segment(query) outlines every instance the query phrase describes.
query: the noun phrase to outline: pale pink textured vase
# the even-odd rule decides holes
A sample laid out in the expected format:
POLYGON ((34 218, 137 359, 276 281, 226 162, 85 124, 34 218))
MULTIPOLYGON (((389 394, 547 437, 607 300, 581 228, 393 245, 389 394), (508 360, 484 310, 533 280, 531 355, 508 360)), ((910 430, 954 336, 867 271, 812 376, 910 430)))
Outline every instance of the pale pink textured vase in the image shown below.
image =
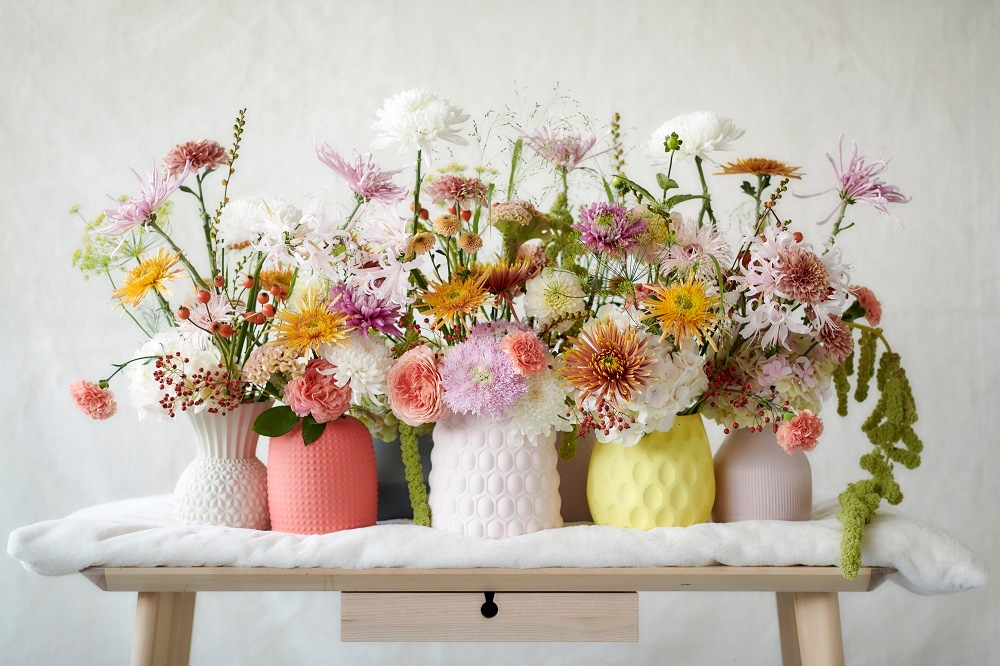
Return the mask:
POLYGON ((812 507, 812 486, 811 467, 805 454, 800 451, 788 455, 777 442, 774 432, 767 428, 760 432, 740 428, 728 434, 715 456, 716 499, 712 514, 714 522, 731 522, 747 520, 782 520, 797 521, 810 519, 812 507))
POLYGON ((271 403, 242 404, 235 410, 225 415, 213 414, 205 410, 198 413, 188 412, 187 418, 193 427, 199 454, 180 475, 174 491, 174 516, 179 524, 204 524, 263 530, 269 529, 267 497, 267 469, 255 455, 259 436, 252 429, 254 421, 260 413, 271 407, 271 403))
POLYGON ((378 505, 377 469, 372 438, 367 428, 357 419, 347 416, 329 422, 319 439, 307 446, 303 442, 299 425, 285 435, 270 440, 268 455, 267 491, 272 531, 305 534, 321 534, 374 525, 377 519, 378 505))
POLYGON ((448 415, 434 426, 431 459, 429 502, 432 527, 456 533, 493 538, 504 538, 562 526, 557 465, 556 433, 519 446, 509 441, 504 424, 473 416, 448 415))

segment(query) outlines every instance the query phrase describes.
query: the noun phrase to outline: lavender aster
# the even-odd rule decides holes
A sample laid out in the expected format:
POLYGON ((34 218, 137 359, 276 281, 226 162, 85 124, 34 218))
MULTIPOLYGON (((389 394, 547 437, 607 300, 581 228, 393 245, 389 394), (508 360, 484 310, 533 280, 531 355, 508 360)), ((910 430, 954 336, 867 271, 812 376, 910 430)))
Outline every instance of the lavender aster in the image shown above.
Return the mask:
POLYGON ((618 256, 622 256, 638 244, 641 234, 645 231, 647 223, 642 217, 632 214, 623 206, 616 203, 604 202, 597 202, 582 210, 579 222, 573 225, 573 229, 581 232, 581 242, 592 250, 618 256))
POLYGON ((344 179, 350 189, 365 200, 374 200, 382 203, 391 204, 402 200, 406 195, 405 189, 393 183, 391 178, 403 169, 384 171, 373 162, 370 154, 361 154, 356 152, 353 163, 348 162, 327 144, 323 143, 316 147, 317 158, 344 179))
POLYGON ((336 284, 330 290, 330 311, 340 311, 346 318, 346 325, 362 332, 364 336, 368 337, 370 328, 385 335, 398 336, 403 334, 396 325, 402 313, 399 305, 395 305, 373 294, 363 293, 355 290, 345 284, 336 284))
POLYGON ((488 415, 496 420, 504 419, 526 391, 526 386, 522 377, 517 374, 511 360, 503 351, 499 340, 489 335, 476 335, 455 346, 442 362, 441 373, 445 404, 454 412, 481 416, 488 415))

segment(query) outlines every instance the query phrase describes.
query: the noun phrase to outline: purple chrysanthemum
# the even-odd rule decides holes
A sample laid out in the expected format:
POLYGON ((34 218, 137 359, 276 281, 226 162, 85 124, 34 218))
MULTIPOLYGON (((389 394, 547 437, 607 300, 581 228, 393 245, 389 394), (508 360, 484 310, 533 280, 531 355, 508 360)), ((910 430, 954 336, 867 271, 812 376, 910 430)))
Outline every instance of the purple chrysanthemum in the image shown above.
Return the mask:
POLYGON ((345 284, 337 284, 330 289, 330 310, 340 312, 345 315, 347 325, 361 331, 367 338, 370 329, 386 335, 399 336, 403 334, 396 325, 402 313, 400 307, 374 295, 357 291, 345 284))
POLYGON ((344 179, 350 189, 366 200, 373 200, 388 204, 402 200, 406 194, 405 189, 393 183, 390 179, 403 169, 384 171, 373 162, 370 154, 363 155, 356 152, 353 163, 348 162, 327 144, 323 143, 315 147, 318 159, 344 179))
POLYGON ((523 378, 517 374, 510 358, 502 349, 499 340, 489 335, 476 335, 455 346, 442 362, 441 373, 445 404, 455 413, 466 414, 470 413, 479 416, 490 415, 495 421, 505 418, 527 389, 523 378))
POLYGON ((530 147, 544 159, 555 166, 563 168, 567 171, 572 171, 596 143, 596 136, 582 134, 566 129, 555 129, 542 125, 533 133, 524 137, 530 147))
POLYGON ((190 172, 191 165, 188 161, 176 177, 171 177, 166 169, 161 175, 155 164, 145 180, 133 169, 133 173, 142 186, 140 193, 137 197, 129 199, 118 204, 117 208, 104 210, 106 219, 110 223, 99 230, 103 235, 120 236, 141 225, 146 225, 153 221, 156 211, 181 185, 190 172))
POLYGON ((638 243, 640 235, 645 231, 646 221, 642 217, 632 214, 623 206, 616 203, 604 202, 597 202, 582 210, 579 223, 573 225, 573 229, 581 232, 581 242, 592 250, 619 256, 624 255, 638 243))

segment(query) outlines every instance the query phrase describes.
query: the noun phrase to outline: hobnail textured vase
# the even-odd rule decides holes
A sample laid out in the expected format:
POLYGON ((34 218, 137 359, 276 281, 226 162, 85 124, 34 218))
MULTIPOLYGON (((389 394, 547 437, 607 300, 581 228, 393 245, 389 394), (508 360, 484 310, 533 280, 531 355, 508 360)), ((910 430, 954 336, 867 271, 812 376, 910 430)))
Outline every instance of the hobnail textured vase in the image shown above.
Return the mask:
POLYGON ((810 519, 812 507, 812 483, 811 468, 806 455, 801 450, 788 454, 780 447, 772 430, 766 428, 760 432, 740 428, 728 434, 715 456, 716 500, 712 515, 715 522, 732 522, 746 520, 782 520, 797 521, 810 519))
MULTIPOLYGON (((408 483, 406 479, 400 441, 398 437, 392 441, 374 440, 374 445, 378 476, 378 520, 413 519, 413 511, 410 499, 408 483)), ((423 480, 426 486, 430 469, 430 455, 432 444, 431 434, 425 434, 418 437, 418 449, 422 466, 423 480)))
POLYGON ((558 463, 558 469, 560 480, 561 514, 564 522, 593 522, 587 498, 587 488, 588 470, 593 449, 596 439, 592 432, 578 438, 574 457, 568 461, 560 459, 558 463))
POLYGON ((174 491, 174 515, 179 524, 204 524, 263 530, 269 529, 267 497, 267 471, 264 465, 255 455, 259 436, 253 430, 254 419, 270 407, 271 403, 252 403, 242 405, 224 416, 207 412, 189 413, 188 421, 193 425, 199 454, 180 475, 174 491))
POLYGON ((690 525, 709 521, 715 494, 715 483, 712 456, 701 415, 679 416, 670 431, 649 433, 631 448, 612 443, 595 445, 589 468, 587 496, 595 524, 642 529, 690 525))
POLYGON ((354 417, 347 416, 328 422, 320 438, 307 446, 303 442, 300 424, 285 435, 271 439, 268 452, 267 490, 272 531, 305 534, 320 534, 374 525, 377 519, 378 505, 378 488, 376 462, 372 437, 363 423, 354 417))
POLYGON ((450 415, 437 423, 434 428, 429 481, 429 501, 432 527, 456 533, 493 538, 505 538, 562 526, 557 465, 556 433, 519 446, 509 441, 504 424, 473 416, 450 415))

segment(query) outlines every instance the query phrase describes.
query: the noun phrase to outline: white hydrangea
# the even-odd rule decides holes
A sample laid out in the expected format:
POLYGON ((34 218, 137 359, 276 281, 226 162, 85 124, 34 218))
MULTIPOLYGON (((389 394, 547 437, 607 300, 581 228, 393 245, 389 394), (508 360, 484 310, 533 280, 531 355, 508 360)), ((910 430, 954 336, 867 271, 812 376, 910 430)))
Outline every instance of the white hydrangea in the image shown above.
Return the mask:
POLYGON ((664 151, 664 140, 675 132, 682 142, 675 157, 681 159, 691 156, 705 157, 715 151, 732 151, 732 143, 744 134, 744 130, 737 128, 730 119, 708 111, 698 111, 677 116, 666 122, 653 132, 647 148, 656 162, 666 164, 670 158, 670 154, 664 151))
MULTIPOLYGON (((170 330, 156 335, 136 351, 133 358, 137 358, 171 355, 180 352, 181 358, 189 361, 181 366, 182 371, 188 374, 202 368, 216 368, 221 361, 218 350, 213 346, 201 348, 187 340, 176 330, 170 330)), ((150 359, 143 361, 136 361, 129 366, 130 385, 129 392, 129 400, 137 409, 140 420, 151 414, 161 420, 169 414, 159 403, 165 391, 160 389, 159 382, 154 379, 155 359, 150 359)), ((196 413, 212 406, 211 402, 207 400, 193 409, 196 413)))
MULTIPOLYGON (((546 326, 559 317, 583 313, 586 306, 586 296, 576 275, 570 272, 554 268, 548 268, 540 275, 527 282, 523 305, 526 316, 535 318, 537 326, 546 326)), ((566 321, 558 327, 564 330, 571 325, 573 321, 566 321)))
POLYGON ((566 416, 570 410, 566 401, 573 391, 563 383, 555 371, 547 370, 524 380, 528 389, 510 412, 507 428, 512 441, 519 445, 528 444, 536 445, 540 439, 547 437, 555 430, 565 432, 573 429, 573 424, 566 416))
POLYGON ((391 351, 386 342, 374 336, 367 337, 358 332, 352 332, 342 346, 332 345, 323 349, 320 355, 337 368, 334 374, 338 386, 350 385, 352 392, 352 403, 358 405, 366 403, 382 404, 387 391, 387 376, 393 362, 391 351))
POLYGON ((383 108, 376 112, 377 118, 372 127, 379 133, 372 147, 381 148, 399 143, 399 154, 406 154, 415 146, 423 150, 430 159, 433 141, 440 140, 463 146, 469 144, 459 133, 459 126, 471 117, 458 107, 451 105, 449 100, 440 98, 435 94, 423 89, 414 89, 401 92, 385 100, 383 108))

